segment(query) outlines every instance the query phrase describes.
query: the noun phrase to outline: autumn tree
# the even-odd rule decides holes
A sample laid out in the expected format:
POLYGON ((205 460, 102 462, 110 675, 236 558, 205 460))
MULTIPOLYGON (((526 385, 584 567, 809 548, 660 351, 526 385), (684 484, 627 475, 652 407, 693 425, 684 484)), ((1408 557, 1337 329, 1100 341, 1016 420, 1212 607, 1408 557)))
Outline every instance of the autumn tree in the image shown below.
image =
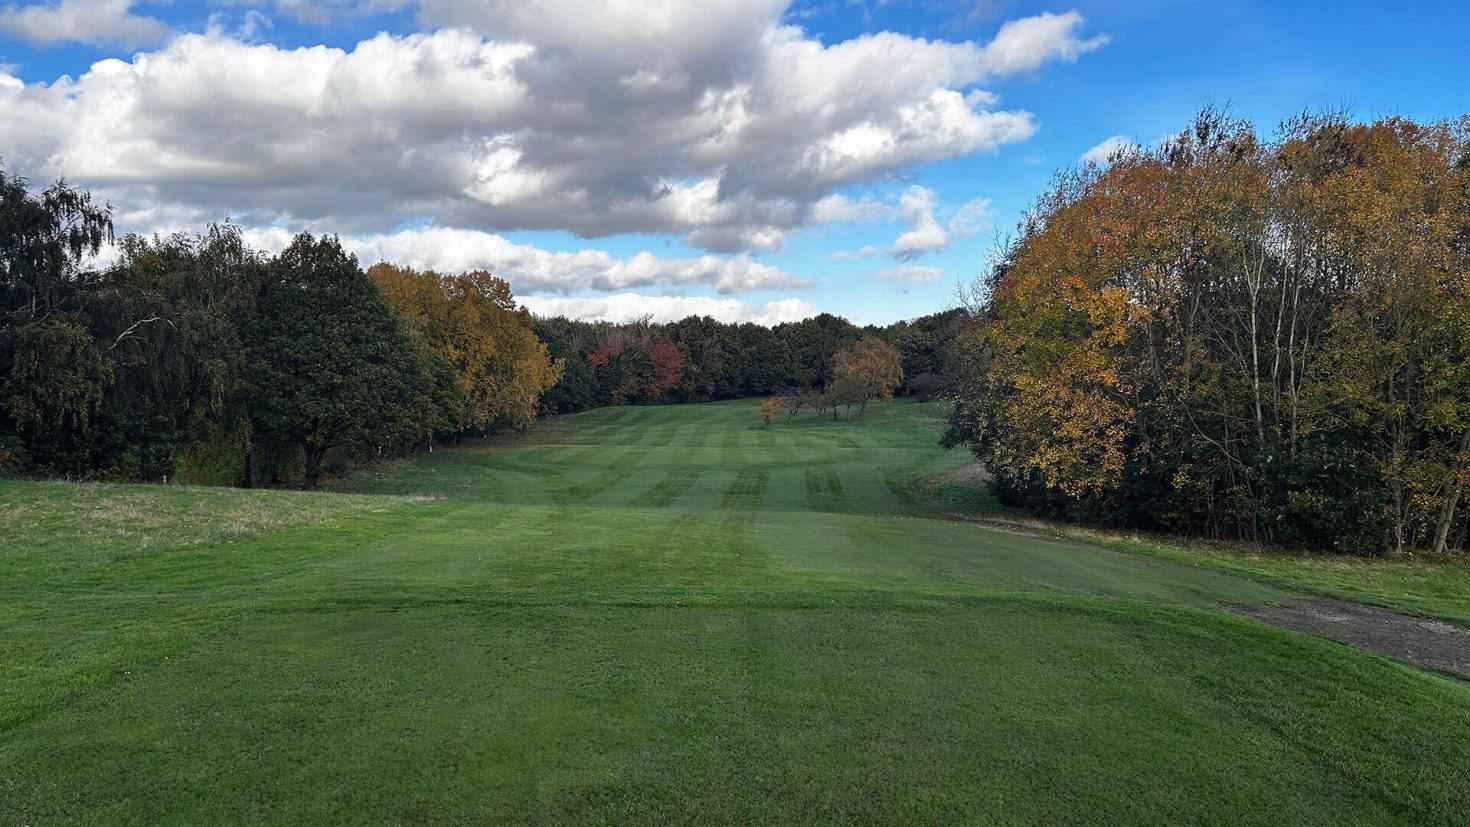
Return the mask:
POLYGON ((843 348, 836 353, 834 359, 834 381, 847 383, 856 388, 861 388, 862 400, 860 404, 860 414, 871 400, 891 399, 894 391, 903 381, 902 357, 894 348, 876 337, 867 337, 843 348))
POLYGON ((369 268, 368 275, 410 330, 422 339, 429 352, 449 366, 463 407, 460 421, 452 424, 452 430, 469 429, 484 431, 500 423, 522 430, 535 418, 541 395, 561 378, 563 363, 550 358, 545 344, 536 338, 533 318, 516 305, 508 283, 482 271, 449 276, 381 263, 369 268))
POLYGON ((599 325, 596 346, 587 356, 588 363, 595 369, 600 389, 610 404, 659 403, 684 380, 688 369, 687 359, 679 345, 664 338, 648 318, 624 325, 599 325))
POLYGON ((759 411, 762 424, 764 429, 769 429, 773 421, 775 412, 780 406, 779 400, 775 398, 768 398, 762 400, 760 404, 759 411))
POLYGON ((780 407, 784 408, 788 412, 787 422, 790 423, 798 413, 806 409, 809 400, 804 394, 799 391, 790 391, 783 394, 778 397, 780 407))
POLYGON ((838 376, 828 387, 825 392, 825 396, 834 413, 836 419, 836 410, 840 405, 843 409, 850 420, 852 407, 864 405, 868 398, 866 384, 855 378, 838 376))
POLYGON ((642 390, 647 396, 656 401, 662 400, 665 394, 677 387, 685 375, 687 364, 684 356, 678 345, 667 341, 659 341, 650 346, 648 350, 648 371, 642 390))
POLYGON ((1391 548, 1446 548, 1464 495, 1467 385, 1464 366, 1467 199, 1467 123, 1420 125, 1395 118, 1360 126, 1334 114, 1297 118, 1272 142, 1260 141, 1249 124, 1206 109, 1191 127, 1158 147, 1120 154, 1105 168, 1090 166, 1062 173, 1026 217, 984 284, 985 300, 959 341, 954 405, 946 442, 969 445, 989 468, 1007 501, 1070 516, 1360 552, 1391 548))

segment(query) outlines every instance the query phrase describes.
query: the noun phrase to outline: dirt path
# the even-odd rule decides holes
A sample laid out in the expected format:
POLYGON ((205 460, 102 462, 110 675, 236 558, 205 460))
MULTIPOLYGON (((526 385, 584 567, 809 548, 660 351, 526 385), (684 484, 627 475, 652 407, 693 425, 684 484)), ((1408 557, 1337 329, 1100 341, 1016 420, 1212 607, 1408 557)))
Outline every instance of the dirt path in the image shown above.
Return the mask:
POLYGON ((1226 607, 1235 614, 1287 629, 1319 636, 1409 662, 1433 670, 1452 673, 1465 680, 1470 680, 1470 631, 1439 621, 1402 614, 1389 610, 1333 600, 1304 599, 1280 605, 1254 604, 1237 604, 1226 607))

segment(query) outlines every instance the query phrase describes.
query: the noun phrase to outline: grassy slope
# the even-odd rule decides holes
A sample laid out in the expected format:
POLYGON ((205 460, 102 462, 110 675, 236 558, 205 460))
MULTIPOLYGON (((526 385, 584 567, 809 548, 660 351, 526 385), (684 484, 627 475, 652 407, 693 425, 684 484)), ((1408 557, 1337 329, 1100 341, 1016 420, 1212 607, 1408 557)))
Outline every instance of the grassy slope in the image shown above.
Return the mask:
POLYGON ((1423 554, 1379 559, 1348 558, 1339 555, 1285 551, 1203 543, 1188 544, 1164 538, 1062 529, 1061 535, 1119 550, 1145 554, 1186 565, 1211 567, 1286 587, 1445 620, 1463 627, 1470 627, 1470 564, 1462 557, 1437 558, 1423 554))
POLYGON ((0 823, 511 821, 928 822, 978 821, 1453 822, 1470 809, 1470 689, 1344 647, 1238 620, 1215 610, 1219 602, 1284 599, 1277 586, 1227 573, 927 519, 908 482, 963 459, 937 451, 926 405, 881 405, 858 425, 803 422, 762 432, 749 404, 597 411, 565 419, 516 444, 444 452, 352 481, 353 491, 438 496, 433 499, 131 489, 140 513, 198 508, 177 522, 185 539, 144 545, 93 520, 46 515, 49 497, 72 514, 91 497, 23 483, 0 485, 0 509, 31 509, 0 532, 0 714, 0 823), (292 528, 210 545, 237 520, 225 515, 234 496, 311 512, 292 528))
POLYGON ((1183 565, 1216 569, 1291 589, 1386 607, 1470 627, 1470 561, 1460 554, 1438 557, 1422 554, 1382 558, 1356 558, 1337 554, 1250 547, 1237 544, 1184 541, 1169 537, 1121 532, 1037 520, 1003 510, 992 498, 980 476, 936 474, 917 487, 936 510, 963 519, 978 519, 998 527, 1018 529, 1130 553, 1144 554, 1183 565))

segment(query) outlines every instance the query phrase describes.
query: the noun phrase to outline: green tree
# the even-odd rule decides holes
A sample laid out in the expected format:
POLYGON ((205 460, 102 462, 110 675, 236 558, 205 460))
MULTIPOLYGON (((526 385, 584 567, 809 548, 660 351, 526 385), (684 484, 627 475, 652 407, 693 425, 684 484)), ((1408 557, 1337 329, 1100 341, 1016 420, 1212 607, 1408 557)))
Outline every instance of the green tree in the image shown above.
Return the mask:
POLYGON ((335 238, 302 234, 269 263, 268 276, 247 341, 250 385, 259 430, 300 446, 304 461, 303 488, 317 486, 328 450, 357 447, 373 452, 416 437, 422 430, 413 416, 433 393, 433 379, 421 356, 384 299, 335 238))
POLYGON ((78 471, 86 466, 85 433, 95 419, 112 376, 111 365, 93 333, 89 307, 99 274, 87 264, 113 236, 110 207, 93 205, 89 194, 60 182, 37 194, 31 194, 27 179, 8 176, 0 169, 0 437, 7 430, 25 457, 53 470, 78 471))

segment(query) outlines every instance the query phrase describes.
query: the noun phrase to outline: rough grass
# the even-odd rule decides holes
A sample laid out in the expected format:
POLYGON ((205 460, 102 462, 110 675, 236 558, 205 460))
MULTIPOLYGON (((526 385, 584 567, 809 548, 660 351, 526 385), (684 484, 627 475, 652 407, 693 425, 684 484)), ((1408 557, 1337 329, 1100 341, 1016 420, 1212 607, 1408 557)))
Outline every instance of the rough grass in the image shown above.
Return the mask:
POLYGON ((1231 544, 1186 543, 1159 538, 1100 532, 1072 534, 1077 539, 1188 565, 1204 565, 1300 590, 1396 609, 1423 616, 1439 618, 1470 629, 1470 560, 1462 554, 1441 556, 1409 555, 1386 558, 1353 558, 1340 555, 1256 548, 1231 544))
POLYGON ((963 462, 934 448, 937 425, 929 405, 878 405, 858 424, 799 421, 762 431, 753 404, 594 411, 566 419, 526 439, 443 452, 350 479, 346 489, 390 496, 323 498, 329 516, 233 539, 228 501, 191 507, 184 499, 245 493, 146 488, 162 509, 200 508, 195 517, 136 517, 179 522, 169 553, 138 552, 138 530, 84 541, 85 503, 26 483, 0 487, 3 507, 32 509, 6 530, 3 561, 48 560, 16 569, 0 590, 0 824, 357 823, 1459 823, 1470 809, 1470 689, 1370 654, 1227 615, 1221 604, 1291 599, 1294 593, 1254 577, 942 520, 915 481, 963 462))
POLYGON ((0 480, 0 547, 21 550, 101 551, 110 555, 165 551, 226 543, 267 532, 398 507, 408 501, 402 497, 342 497, 327 494, 179 486, 169 487, 99 483, 21 482, 0 480))
POLYGON ((1374 558, 1198 540, 1184 540, 1157 535, 1093 528, 1035 519, 1001 508, 987 489, 984 475, 971 466, 931 475, 920 482, 920 488, 937 509, 961 519, 973 519, 1004 529, 1092 544, 1124 552, 1142 554, 1188 566, 1207 567, 1314 594, 1386 607, 1422 616, 1438 618, 1470 629, 1470 556, 1460 552, 1446 555, 1410 554, 1374 558))

